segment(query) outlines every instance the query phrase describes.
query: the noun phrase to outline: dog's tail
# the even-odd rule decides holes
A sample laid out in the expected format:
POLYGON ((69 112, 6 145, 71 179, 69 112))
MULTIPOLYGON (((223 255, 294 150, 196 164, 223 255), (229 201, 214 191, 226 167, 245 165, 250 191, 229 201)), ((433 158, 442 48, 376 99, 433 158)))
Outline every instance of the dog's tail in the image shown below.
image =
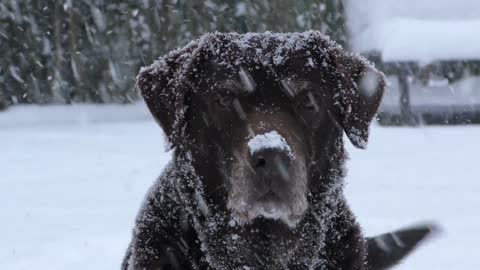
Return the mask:
POLYGON ((422 224, 409 227, 396 231, 372 237, 366 238, 367 248, 367 262, 369 270, 380 270, 387 269, 397 264, 414 250, 422 242, 433 234, 439 231, 438 227, 433 224, 422 224))

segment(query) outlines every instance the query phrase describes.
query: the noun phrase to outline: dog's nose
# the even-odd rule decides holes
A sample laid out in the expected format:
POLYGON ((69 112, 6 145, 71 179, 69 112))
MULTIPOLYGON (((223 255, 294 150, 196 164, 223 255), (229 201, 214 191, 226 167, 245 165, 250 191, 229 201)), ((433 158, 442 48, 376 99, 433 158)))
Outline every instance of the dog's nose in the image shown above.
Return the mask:
POLYGON ((250 163, 252 167, 255 171, 257 175, 263 178, 276 178, 280 177, 285 180, 287 180, 289 176, 288 172, 290 163, 290 158, 287 153, 277 149, 264 149, 254 153, 251 157, 250 163))

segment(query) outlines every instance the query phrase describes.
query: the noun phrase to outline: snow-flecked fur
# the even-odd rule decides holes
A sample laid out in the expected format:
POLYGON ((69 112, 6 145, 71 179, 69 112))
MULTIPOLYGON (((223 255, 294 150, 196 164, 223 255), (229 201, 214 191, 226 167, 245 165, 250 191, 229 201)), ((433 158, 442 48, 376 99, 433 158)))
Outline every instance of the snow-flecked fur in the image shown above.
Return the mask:
MULTIPOLYGON (((170 53, 142 71, 136 80, 150 110, 164 130, 171 145, 175 147, 173 160, 148 193, 137 217, 133 238, 122 266, 123 269, 362 269, 381 269, 367 266, 367 262, 385 267, 394 264, 410 250, 391 260, 386 253, 381 264, 367 260, 367 245, 370 251, 373 242, 365 240, 343 196, 344 163, 346 158, 342 136, 344 130, 354 146, 365 148, 368 137, 368 127, 377 110, 385 84, 383 76, 361 57, 348 53, 319 32, 310 31, 303 33, 279 34, 270 33, 241 35, 232 33, 226 34, 220 33, 208 34, 180 49, 170 53), (306 147, 313 150, 308 153, 308 207, 298 224, 292 228, 276 220, 261 219, 245 224, 236 223, 225 203, 214 199, 205 187, 213 182, 228 182, 223 174, 215 172, 221 161, 219 156, 207 153, 210 146, 195 145, 199 139, 192 133, 193 119, 202 112, 192 111, 196 104, 188 104, 195 97, 220 89, 213 86, 219 81, 220 71, 230 79, 239 74, 241 81, 249 80, 245 72, 254 72, 259 69, 264 69, 277 77, 290 95, 295 96, 296 89, 288 85, 297 79, 314 81, 323 87, 313 90, 320 98, 329 118, 325 117, 322 128, 309 135, 306 147), (368 95, 362 93, 362 76, 374 72, 377 83, 373 84, 374 90, 365 89, 368 95), (205 169, 206 163, 212 170, 205 169)), ((255 84, 245 84, 243 91, 254 92, 255 84)), ((416 237, 409 247, 413 246, 422 238, 416 237)))
POLYGON ((181 130, 184 125, 185 106, 181 105, 184 101, 186 92, 208 93, 216 78, 206 77, 202 72, 202 62, 206 59, 215 59, 217 65, 226 71, 235 74, 237 70, 247 66, 250 70, 260 66, 274 70, 288 89, 289 80, 300 77, 299 70, 304 74, 319 72, 325 75, 316 79, 329 86, 318 93, 329 103, 333 104, 332 113, 341 116, 337 119, 351 141, 358 147, 365 148, 368 137, 368 125, 375 114, 383 94, 385 83, 384 74, 376 70, 372 64, 359 55, 347 52, 339 45, 318 31, 310 31, 301 33, 250 33, 246 34, 226 33, 207 34, 179 49, 169 53, 150 66, 141 69, 137 82, 150 110, 162 126, 168 137, 170 147, 174 146, 176 141, 181 136, 181 130), (368 74, 376 74, 375 95, 370 95, 371 90, 363 91, 361 82, 364 76, 368 74), (363 98, 364 91, 368 93, 368 99, 363 98), (150 80, 155 77, 155 84, 150 80))
POLYGON ((310 198, 311 207, 301 222, 295 229, 291 230, 272 221, 265 220, 252 226, 247 225, 239 226, 232 223, 228 212, 220 207, 206 203, 206 212, 197 196, 203 196, 202 181, 196 174, 188 154, 181 157, 177 156, 149 192, 136 222, 135 235, 132 249, 133 255, 125 262, 133 269, 155 269, 166 262, 173 263, 172 269, 350 269, 361 269, 365 259, 364 243, 357 225, 342 196, 342 170, 332 170, 331 175, 325 177, 338 179, 329 186, 324 188, 324 192, 314 193, 310 198))

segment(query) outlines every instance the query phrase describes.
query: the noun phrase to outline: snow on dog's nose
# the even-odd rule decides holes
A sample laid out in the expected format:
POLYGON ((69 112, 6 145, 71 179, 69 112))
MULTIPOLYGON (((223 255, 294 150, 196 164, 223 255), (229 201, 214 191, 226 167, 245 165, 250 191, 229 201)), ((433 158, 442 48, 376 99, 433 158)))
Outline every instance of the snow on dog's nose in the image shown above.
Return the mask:
POLYGON ((250 153, 252 156, 257 152, 261 150, 268 149, 274 149, 282 151, 286 153, 290 158, 294 158, 293 153, 285 138, 278 133, 278 132, 274 130, 267 133, 262 134, 258 134, 252 138, 248 142, 248 146, 250 153))
POLYGON ((293 159, 293 154, 291 149, 284 137, 274 130, 264 134, 258 134, 248 141, 248 146, 251 158, 250 159, 251 166, 260 178, 267 180, 278 177, 287 182, 289 178, 288 172, 288 168, 290 164, 290 160, 293 159))

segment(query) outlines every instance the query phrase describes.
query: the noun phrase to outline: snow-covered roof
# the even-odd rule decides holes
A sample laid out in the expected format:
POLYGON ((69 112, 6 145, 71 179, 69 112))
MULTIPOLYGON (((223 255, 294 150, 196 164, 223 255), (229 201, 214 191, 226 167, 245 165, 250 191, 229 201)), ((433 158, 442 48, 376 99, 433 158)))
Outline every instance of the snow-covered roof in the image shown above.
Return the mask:
POLYGON ((411 60, 423 62, 429 62, 437 60, 457 60, 480 59, 480 20, 460 21, 433 21, 414 19, 405 19, 399 18, 388 21, 380 27, 372 27, 357 37, 355 41, 357 50, 361 51, 378 50, 381 52, 383 60, 390 61, 397 60, 406 61, 411 60))
POLYGON ((480 1, 474 0, 459 0, 455 1, 445 0, 366 0, 362 1, 348 0, 346 8, 347 16, 347 23, 351 38, 351 45, 356 52, 363 52, 374 50, 380 51, 384 60, 391 61, 408 61, 431 62, 437 60, 463 60, 469 59, 480 60, 480 48, 479 44, 480 38, 480 1))

